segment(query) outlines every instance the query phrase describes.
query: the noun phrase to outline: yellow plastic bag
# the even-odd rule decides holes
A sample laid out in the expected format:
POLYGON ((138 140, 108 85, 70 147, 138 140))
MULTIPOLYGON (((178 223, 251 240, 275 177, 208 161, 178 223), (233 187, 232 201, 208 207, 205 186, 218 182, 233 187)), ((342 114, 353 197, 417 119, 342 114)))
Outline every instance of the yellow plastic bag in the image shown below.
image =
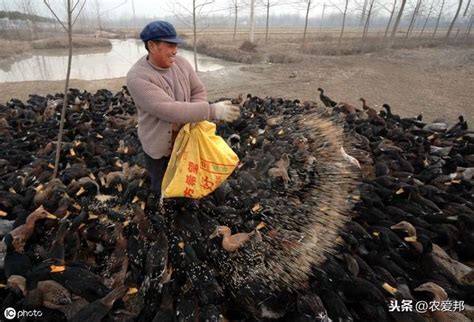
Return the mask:
POLYGON ((220 136, 215 135, 216 125, 207 121, 203 121, 198 123, 190 123, 183 126, 178 135, 175 141, 170 160, 167 167, 162 184, 162 198, 183 197, 198 199, 203 197, 213 192, 224 181, 229 177, 239 163, 239 158, 220 136))

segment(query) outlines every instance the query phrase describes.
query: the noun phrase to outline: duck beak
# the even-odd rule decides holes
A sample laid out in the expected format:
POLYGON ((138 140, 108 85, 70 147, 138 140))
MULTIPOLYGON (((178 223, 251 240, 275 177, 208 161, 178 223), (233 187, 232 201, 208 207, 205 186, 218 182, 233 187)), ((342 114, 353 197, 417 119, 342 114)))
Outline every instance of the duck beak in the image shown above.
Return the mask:
POLYGON ((219 235, 219 227, 217 226, 214 232, 210 235, 208 239, 212 239, 218 237, 219 235))
POLYGON ((393 295, 398 291, 397 288, 392 287, 392 286, 385 282, 383 285, 383 288, 388 292, 393 295))
POLYGON ((65 266, 61 266, 51 265, 50 268, 50 272, 52 273, 56 273, 65 271, 65 266))
POLYGON ((6 217, 7 215, 7 213, 3 211, 0 210, 0 217, 6 217))
POLYGON ((415 242, 417 241, 417 237, 416 236, 413 236, 409 237, 405 237, 404 240, 408 242, 415 242))
POLYGON ((130 295, 134 294, 138 292, 138 289, 134 287, 130 288, 129 288, 126 294, 126 295, 130 295))
POLYGON ((6 288, 7 286, 8 285, 2 284, 0 282, 0 288, 6 288))
POLYGON ((46 217, 46 218, 53 219, 58 219, 56 216, 50 213, 48 213, 46 217))
POLYGON ((87 191, 81 186, 79 190, 76 192, 76 196, 79 196, 85 192, 87 191))
POLYGON ((390 227, 390 229, 395 230, 400 229, 404 229, 400 223, 393 225, 390 227))
POLYGON ((258 230, 259 230, 265 227, 266 225, 266 223, 262 221, 263 222, 261 222, 257 225, 255 229, 258 230))

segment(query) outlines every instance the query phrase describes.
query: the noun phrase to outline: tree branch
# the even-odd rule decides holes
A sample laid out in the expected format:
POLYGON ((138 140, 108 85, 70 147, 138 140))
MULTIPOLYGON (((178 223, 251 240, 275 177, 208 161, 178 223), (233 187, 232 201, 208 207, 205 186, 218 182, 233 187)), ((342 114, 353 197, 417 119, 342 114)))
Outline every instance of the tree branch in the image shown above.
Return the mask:
POLYGON ((186 7, 179 3, 176 3, 177 5, 186 11, 190 14, 192 15, 192 11, 190 10, 186 7))
POLYGON ((66 32, 69 32, 68 28, 64 25, 60 19, 56 14, 47 1, 48 0, 43 0, 45 4, 57 20, 59 22, 66 32))
POLYGON ((71 10, 71 14, 75 9, 78 4, 79 4, 80 0, 77 0, 75 4, 73 6, 71 10))
MULTIPOLYGON (((87 1, 88 0, 84 0, 84 1, 76 16, 73 21, 71 26, 75 26, 73 25, 75 24, 77 19, 81 13, 87 1)), ((71 12, 72 14, 72 11, 71 12)))
POLYGON ((330 4, 326 7, 330 7, 328 6, 335 8, 342 14, 344 13, 344 10, 343 10, 338 6, 331 1, 327 2, 330 4))
POLYGON ((204 3, 196 5, 196 9, 199 8, 201 8, 209 4, 211 4, 215 1, 213 0, 209 0, 211 1, 207 1, 204 3))

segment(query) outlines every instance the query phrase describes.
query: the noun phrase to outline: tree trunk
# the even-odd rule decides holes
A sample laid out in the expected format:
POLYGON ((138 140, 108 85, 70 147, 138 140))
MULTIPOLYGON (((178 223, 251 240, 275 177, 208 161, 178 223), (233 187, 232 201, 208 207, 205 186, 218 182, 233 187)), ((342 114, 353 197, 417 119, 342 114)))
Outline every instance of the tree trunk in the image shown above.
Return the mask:
POLYGON ((440 21, 442 15, 445 2, 445 0, 442 0, 442 3, 437 20, 434 31, 432 35, 432 38, 434 38, 438 29, 440 21))
POLYGON ((400 21, 403 14, 404 8, 406 4, 407 0, 402 0, 402 2, 401 7, 399 11, 396 19, 395 24, 392 30, 391 37, 391 38, 393 42, 395 37, 400 21))
POLYGON ((341 31, 338 43, 340 45, 342 41, 344 31, 345 27, 345 23, 346 19, 348 4, 349 0, 345 0, 345 6, 343 14, 343 19, 342 24, 341 31))
POLYGON ((434 4, 434 0, 432 0, 430 8, 426 18, 423 26, 421 31, 419 35, 419 38, 421 38, 428 22, 433 9, 434 4))
POLYGON ((250 15, 250 42, 253 43, 254 41, 254 0, 251 0, 250 15))
POLYGON ((96 7, 97 13, 96 11, 97 15, 97 22, 99 30, 100 31, 102 31, 102 26, 101 19, 100 8, 99 1, 97 0, 95 0, 96 7))
POLYGON ((406 40, 409 36, 409 35, 414 27, 415 21, 419 11, 419 9, 421 5, 421 0, 417 0, 416 6, 415 6, 413 14, 411 19, 410 22, 409 26, 406 33, 405 38, 406 40))
POLYGON ((303 37, 303 42, 302 40, 303 47, 305 44, 307 30, 308 20, 309 13, 311 2, 311 0, 309 0, 308 3, 306 12, 305 23, 303 37))
POLYGON ((322 29, 324 18, 325 10, 326 6, 324 2, 323 4, 323 7, 321 20, 320 25, 320 29, 319 31, 321 35, 322 29))
POLYGON ((367 17, 364 26, 362 40, 362 45, 364 45, 366 40, 368 36, 368 32, 370 23, 371 15, 374 3, 374 0, 371 0, 367 14, 367 17))
POLYGON ((459 0, 459 5, 455 15, 450 25, 447 33, 445 39, 447 41, 450 35, 456 21, 461 9, 463 0, 459 0))
POLYGON ((397 0, 394 0, 393 6, 388 23, 387 24, 384 36, 384 40, 385 40, 388 34, 389 28, 394 15, 397 2, 397 0))
POLYGON ((136 28, 137 27, 136 20, 135 8, 134 4, 134 0, 132 0, 132 6, 133 22, 133 28, 136 28))
POLYGON ((67 23, 68 43, 69 47, 68 58, 67 72, 66 76, 64 94, 63 104, 61 112, 60 125, 57 142, 55 161, 53 176, 53 179, 57 178, 59 167, 60 155, 61 151, 62 139, 64 128, 66 110, 68 103, 68 92, 70 76, 72 61, 72 21, 71 0, 67 0, 67 9, 68 19, 67 23))
POLYGON ((267 8, 266 17, 266 24, 265 39, 265 43, 267 43, 268 37, 269 20, 269 14, 270 0, 267 0, 267 6, 266 10, 267 8))
POLYGON ((368 0, 364 0, 362 11, 359 23, 359 27, 361 27, 364 23, 364 19, 366 15, 367 6, 368 0))
POLYGON ((198 72, 197 53, 197 35, 196 16, 196 0, 193 0, 193 43, 194 59, 195 71, 198 72))
POLYGON ((465 10, 463 14, 463 16, 464 18, 467 14, 470 7, 471 1, 472 0, 468 0, 468 2, 466 6, 465 10))
POLYGON ((238 16, 238 11, 237 0, 236 1, 234 4, 235 16, 234 25, 233 36, 233 40, 235 40, 236 34, 237 24, 238 18, 237 14, 238 16))
POLYGON ((469 37, 470 33, 471 32, 474 21, 474 14, 471 14, 470 22, 465 36, 466 38, 469 37))

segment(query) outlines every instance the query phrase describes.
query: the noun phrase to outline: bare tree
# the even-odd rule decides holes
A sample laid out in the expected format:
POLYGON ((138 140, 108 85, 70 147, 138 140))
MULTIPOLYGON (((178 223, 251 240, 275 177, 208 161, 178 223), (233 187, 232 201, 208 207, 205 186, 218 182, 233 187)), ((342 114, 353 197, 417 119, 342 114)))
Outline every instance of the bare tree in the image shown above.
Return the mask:
POLYGON ((214 0, 211 0, 200 3, 197 2, 197 0, 193 0, 193 45, 194 57, 195 71, 198 72, 197 55, 197 15, 199 15, 201 11, 205 6, 214 2, 214 0))
POLYGON ((468 0, 465 10, 463 14, 463 17, 466 17, 469 9, 470 9, 471 0, 468 0))
POLYGON ((393 43, 399 24, 407 1, 408 0, 402 0, 402 3, 396 19, 394 26, 392 30, 391 37, 393 43))
MULTIPOLYGON (((471 20, 467 18, 467 14, 471 4, 471 0, 468 0, 468 1, 464 10, 464 12, 462 16, 462 20, 464 20, 467 28, 465 29, 468 29, 470 24, 471 20)), ((458 27, 456 37, 457 37, 461 30, 461 27, 458 27)))
POLYGON ((465 37, 469 37, 470 33, 471 32, 474 21, 474 14, 471 14, 470 21, 468 25, 467 31, 466 32, 465 37))
POLYGON ((267 43, 268 37, 269 24, 270 8, 271 6, 278 5, 278 2, 272 1, 272 3, 270 3, 270 0, 263 0, 263 4, 266 8, 266 22, 265 39, 265 43, 267 43))
POLYGON ((266 22, 265 39, 265 43, 267 43, 268 37, 269 20, 270 1, 271 0, 267 0, 266 9, 266 22))
POLYGON ((338 42, 339 46, 341 44, 344 32, 345 27, 345 23, 347 14, 347 11, 349 0, 345 0, 345 5, 343 13, 343 17, 341 30, 338 42))
POLYGON ((366 38, 368 37, 368 33, 370 22, 370 18, 371 20, 375 0, 370 0, 369 6, 367 12, 367 17, 364 25, 362 41, 362 45, 366 44, 365 43, 366 38))
POLYGON ((438 16, 436 23, 435 28, 432 35, 432 38, 434 38, 438 29, 440 21, 442 16, 445 3, 446 0, 442 0, 441 8, 440 8, 438 16))
POLYGON ((462 6, 463 0, 459 0, 459 3, 458 8, 452 21, 450 25, 447 33, 445 38, 447 41, 449 37, 456 21, 460 12, 462 6))
POLYGON ((397 0, 394 0, 393 2, 393 6, 391 11, 390 12, 390 17, 388 21, 384 35, 384 40, 385 40, 388 34, 388 31, 394 15, 397 2, 397 0))
MULTIPOLYGON (((32 1, 30 0, 21 0, 18 4, 19 9, 27 14, 32 15, 34 14, 33 10, 32 1)), ((33 39, 35 39, 39 36, 37 36, 38 31, 37 28, 36 21, 32 20, 28 20, 29 26, 31 27, 33 39)))
POLYGON ((69 85, 71 67, 72 63, 72 52, 73 48, 72 43, 72 29, 77 19, 84 7, 86 0, 84 0, 82 5, 79 9, 80 0, 66 0, 67 8, 67 21, 66 25, 63 23, 51 6, 48 0, 43 0, 45 4, 66 32, 68 37, 68 48, 69 46, 67 71, 66 75, 63 104, 61 112, 60 125, 57 142, 57 146, 55 160, 54 170, 53 175, 53 179, 57 177, 59 166, 62 138, 64 130, 65 116, 66 108, 68 103, 68 99, 67 97, 69 85), (74 12, 77 10, 76 16, 74 18, 74 12))
POLYGON ((136 20, 136 16, 135 9, 134 0, 131 1, 132 6, 133 22, 133 28, 136 28, 137 27, 136 20))
POLYGON ((198 72, 197 55, 197 43, 198 25, 198 21, 205 21, 207 16, 202 13, 203 8, 210 4, 214 3, 214 0, 208 0, 202 1, 196 0, 192 0, 192 8, 190 11, 189 7, 179 2, 175 2, 174 5, 178 6, 178 8, 170 7, 170 9, 174 12, 176 17, 185 25, 189 25, 187 20, 191 15, 192 25, 191 25, 193 32, 193 47, 194 63, 195 71, 198 72), (186 14, 182 13, 188 13, 186 14))
POLYGON ((238 4, 238 0, 232 0, 233 7, 234 11, 234 23, 233 36, 233 40, 235 40, 236 34, 237 25, 238 19, 238 8, 239 8, 238 4))
POLYGON ((419 35, 419 38, 421 38, 425 29, 426 26, 430 18, 431 14, 433 10, 434 4, 434 0, 432 0, 429 10, 421 31, 419 35))
MULTIPOLYGON (((349 0, 344 0, 344 9, 343 9, 336 4, 332 3, 331 4, 332 7, 338 10, 341 14, 343 19, 342 20, 342 24, 338 42, 338 44, 339 46, 342 42, 343 37, 345 29, 347 14, 348 7, 349 3, 349 0)), ((324 17, 324 12, 325 6, 324 4, 323 11, 323 15, 324 17)), ((366 5, 365 1, 364 4, 365 5, 366 5)), ((364 16, 365 16, 364 12, 363 15, 364 16)), ((365 8, 364 11, 365 13, 365 8)))
POLYGON ((303 37, 303 42, 302 40, 303 47, 305 44, 307 29, 309 13, 311 6, 311 0, 308 0, 307 9, 306 8, 305 23, 303 37))
POLYGON ((101 18, 100 5, 98 0, 94 0, 95 7, 96 13, 97 24, 98 26, 99 31, 102 31, 102 22, 101 18))
POLYGON ((359 22, 359 26, 362 27, 364 23, 364 21, 366 17, 366 12, 368 4, 368 0, 364 0, 363 7, 362 5, 362 10, 359 22))
POLYGON ((326 3, 323 3, 323 8, 321 18, 320 26, 319 30, 320 34, 322 32, 322 28, 324 20, 324 16, 326 7, 326 3))
POLYGON ((254 8, 255 4, 254 0, 251 0, 250 11, 250 42, 253 43, 254 39, 254 8))
POLYGON ((417 17, 421 6, 422 0, 417 0, 410 23, 407 29, 407 31, 405 35, 405 39, 406 39, 410 36, 409 35, 414 27, 415 23, 417 17))

